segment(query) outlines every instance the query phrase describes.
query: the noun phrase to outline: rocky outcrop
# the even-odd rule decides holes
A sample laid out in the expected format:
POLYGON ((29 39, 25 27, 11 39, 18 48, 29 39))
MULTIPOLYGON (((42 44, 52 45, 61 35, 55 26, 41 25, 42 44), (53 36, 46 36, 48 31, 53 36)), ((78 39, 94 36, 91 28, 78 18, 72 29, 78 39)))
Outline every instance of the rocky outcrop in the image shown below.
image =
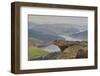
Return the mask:
POLYGON ((59 40, 55 40, 53 43, 58 46, 61 50, 62 52, 59 54, 58 59, 68 59, 81 58, 87 58, 88 56, 88 52, 87 48, 88 50, 87 46, 87 42, 85 41, 71 41, 59 40))
POLYGON ((81 58, 87 58, 87 52, 86 48, 83 47, 78 45, 75 45, 71 46, 65 49, 58 57, 60 59, 68 59, 81 58))

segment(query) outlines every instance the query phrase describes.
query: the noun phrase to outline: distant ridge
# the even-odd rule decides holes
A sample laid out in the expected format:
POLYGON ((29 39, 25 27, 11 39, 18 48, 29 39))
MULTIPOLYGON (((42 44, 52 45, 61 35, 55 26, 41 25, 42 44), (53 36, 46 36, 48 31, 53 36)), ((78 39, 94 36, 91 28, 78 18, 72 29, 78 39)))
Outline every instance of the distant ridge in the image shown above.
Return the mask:
POLYGON ((86 41, 88 40, 88 31, 87 30, 82 32, 81 32, 70 35, 73 39, 74 38, 80 39, 86 41))

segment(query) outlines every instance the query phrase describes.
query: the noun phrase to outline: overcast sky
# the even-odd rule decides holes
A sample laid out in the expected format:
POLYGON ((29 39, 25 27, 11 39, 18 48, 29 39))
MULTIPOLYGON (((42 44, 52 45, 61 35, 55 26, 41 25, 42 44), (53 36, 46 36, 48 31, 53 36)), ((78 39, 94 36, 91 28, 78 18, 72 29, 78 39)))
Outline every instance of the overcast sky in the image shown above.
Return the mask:
POLYGON ((86 17, 79 17, 65 16, 47 16, 43 15, 45 16, 41 15, 30 15, 28 16, 29 22, 31 22, 41 24, 56 24, 60 23, 67 24, 72 24, 83 25, 87 25, 88 21, 88 18, 86 17))

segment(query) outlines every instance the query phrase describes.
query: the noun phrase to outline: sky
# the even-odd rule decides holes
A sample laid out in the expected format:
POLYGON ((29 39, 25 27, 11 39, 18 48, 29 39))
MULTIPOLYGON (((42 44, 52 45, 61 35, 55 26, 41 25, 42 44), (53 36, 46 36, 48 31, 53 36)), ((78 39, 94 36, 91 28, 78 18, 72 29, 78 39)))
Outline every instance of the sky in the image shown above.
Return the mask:
POLYGON ((41 24, 45 24, 43 23, 48 24, 56 23, 54 24, 58 23, 69 24, 73 24, 82 25, 80 24, 84 25, 87 25, 88 21, 87 19, 89 18, 85 17, 80 17, 66 16, 53 16, 47 15, 49 16, 43 15, 45 16, 41 15, 29 15, 28 18, 29 18, 29 22, 31 22, 41 24))
POLYGON ((73 32, 79 30, 79 32, 87 30, 88 26, 87 27, 88 23, 88 18, 86 17, 77 17, 73 16, 75 17, 71 16, 57 16, 43 15, 28 15, 28 22, 31 23, 31 27, 29 26, 31 29, 32 27, 35 28, 40 28, 44 30, 47 30, 53 32, 59 33, 63 33, 63 34, 67 32, 73 32))

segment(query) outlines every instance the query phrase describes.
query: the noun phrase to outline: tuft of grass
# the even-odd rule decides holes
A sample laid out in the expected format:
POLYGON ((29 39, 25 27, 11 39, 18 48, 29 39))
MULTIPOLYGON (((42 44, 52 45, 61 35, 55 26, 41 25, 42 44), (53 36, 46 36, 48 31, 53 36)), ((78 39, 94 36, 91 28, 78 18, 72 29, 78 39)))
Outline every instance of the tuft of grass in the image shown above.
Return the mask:
POLYGON ((29 47, 28 50, 28 58, 30 59, 38 57, 43 57, 49 54, 47 53, 49 52, 47 52, 40 48, 34 47, 29 47))

